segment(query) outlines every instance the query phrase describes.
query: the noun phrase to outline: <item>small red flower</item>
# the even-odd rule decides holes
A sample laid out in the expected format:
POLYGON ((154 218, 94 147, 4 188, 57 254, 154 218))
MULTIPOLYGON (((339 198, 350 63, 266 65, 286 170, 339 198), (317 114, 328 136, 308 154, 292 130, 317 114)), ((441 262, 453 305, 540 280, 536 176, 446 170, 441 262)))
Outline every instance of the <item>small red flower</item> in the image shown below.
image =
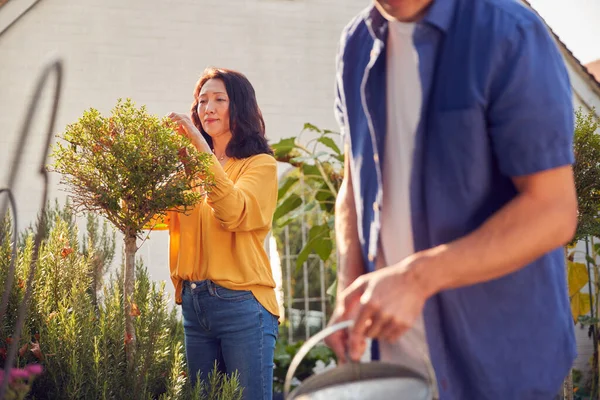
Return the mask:
POLYGON ((24 280, 19 278, 17 283, 19 288, 23 289, 25 286, 25 282, 24 280))
POLYGON ((75 251, 68 245, 62 249, 61 254, 62 257, 65 258, 69 255, 75 251))
POLYGON ((132 303, 131 306, 130 315, 136 317, 141 315, 141 312, 139 308, 136 303, 132 303))
POLYGON ((40 345, 40 344, 36 342, 37 343, 31 343, 31 347, 30 350, 35 357, 39 360, 43 360, 44 359, 44 355, 41 350, 40 345))
POLYGON ((7 337, 6 340, 6 342, 9 346, 12 342, 12 337, 7 337))
POLYGON ((24 357, 24 356, 28 349, 28 343, 26 343, 20 348, 18 353, 20 357, 24 357))
POLYGON ((186 174, 190 174, 190 170, 187 164, 188 164, 189 160, 189 154, 187 148, 183 147, 178 150, 178 155, 180 160, 184 165, 184 167, 186 174))
POLYGON ((131 334, 127 333, 125 337, 125 345, 128 345, 133 340, 133 336, 131 334))
POLYGON ((58 314, 56 311, 54 311, 50 313, 47 318, 47 323, 53 320, 58 314))

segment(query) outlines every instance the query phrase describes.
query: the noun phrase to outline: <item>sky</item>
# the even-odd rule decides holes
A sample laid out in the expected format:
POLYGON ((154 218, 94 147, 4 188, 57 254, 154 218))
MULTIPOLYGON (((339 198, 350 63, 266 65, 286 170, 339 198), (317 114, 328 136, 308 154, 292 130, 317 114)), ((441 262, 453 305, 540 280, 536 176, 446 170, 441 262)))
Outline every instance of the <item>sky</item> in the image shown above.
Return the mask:
POLYGON ((581 62, 583 65, 600 58, 600 0, 529 0, 530 4, 540 15, 565 44, 581 62))

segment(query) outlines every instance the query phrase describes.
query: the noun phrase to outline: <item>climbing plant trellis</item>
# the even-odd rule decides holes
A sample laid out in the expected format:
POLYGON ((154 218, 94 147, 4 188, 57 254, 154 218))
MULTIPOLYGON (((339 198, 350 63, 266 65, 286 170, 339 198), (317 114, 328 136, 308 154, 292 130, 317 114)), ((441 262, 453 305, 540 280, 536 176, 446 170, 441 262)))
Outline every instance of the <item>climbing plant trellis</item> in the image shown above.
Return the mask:
MULTIPOLYGON (((38 172, 42 179, 42 198, 39 209, 39 228, 35 236, 32 255, 24 298, 19 307, 17 320, 12 332, 12 342, 7 351, 4 370, 4 377, 8 377, 13 364, 16 358, 20 337, 25 321, 27 308, 32 292, 32 284, 35 273, 40 246, 45 233, 46 219, 46 210, 49 180, 46 168, 46 163, 56 120, 62 88, 63 72, 63 61, 57 60, 45 67, 38 81, 26 114, 22 128, 19 135, 19 141, 9 170, 6 188, 1 188, 0 192, 7 195, 0 204, 0 217, 3 221, 7 214, 9 204, 12 211, 12 255, 0 305, 0 327, 3 327, 11 288, 13 283, 15 270, 18 223, 18 215, 13 193, 13 188, 21 166, 21 160, 34 119, 38 110, 38 104, 47 83, 53 76, 55 84, 50 116, 46 133, 45 147, 43 149, 38 172)), ((0 399, 4 397, 8 387, 9 379, 2 379, 0 386, 0 399)), ((4 229, 0 229, 0 241, 2 241, 3 235, 8 234, 4 229)))
POLYGON ((275 215, 275 233, 278 238, 285 279, 285 301, 288 318, 287 333, 289 342, 293 342, 297 339, 305 339, 324 327, 332 308, 330 290, 335 274, 335 247, 333 230, 334 224, 334 203, 342 180, 344 156, 338 146, 339 134, 328 130, 322 130, 311 124, 307 123, 297 137, 283 139, 273 146, 277 160, 288 164, 293 168, 281 180, 279 192, 279 203, 275 215))
MULTIPOLYGON (((306 340, 317 331, 322 329, 326 326, 331 306, 327 290, 331 283, 332 261, 325 262, 316 254, 310 254, 305 262, 303 262, 301 268, 296 268, 296 262, 300 252, 307 244, 309 225, 306 213, 302 213, 299 219, 290 225, 286 225, 280 233, 280 240, 283 244, 281 260, 284 280, 285 310, 288 322, 287 327, 288 341, 292 343, 298 340, 306 340), (299 235, 292 235, 293 228, 298 231, 299 235), (318 279, 309 279, 315 275, 315 271, 318 275, 318 279), (301 284, 293 285, 297 280, 301 280, 301 284)), ((299 188, 301 195, 304 191, 305 187, 302 182, 299 188)), ((301 196, 304 205, 305 207, 305 196, 301 196)))

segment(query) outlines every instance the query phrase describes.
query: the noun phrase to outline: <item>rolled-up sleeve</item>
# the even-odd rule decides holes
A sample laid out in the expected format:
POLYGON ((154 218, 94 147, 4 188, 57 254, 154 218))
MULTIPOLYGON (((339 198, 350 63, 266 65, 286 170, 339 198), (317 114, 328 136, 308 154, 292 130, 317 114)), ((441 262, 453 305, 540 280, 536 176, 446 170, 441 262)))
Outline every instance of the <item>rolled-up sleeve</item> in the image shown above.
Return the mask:
POLYGON ((572 164, 574 160, 572 148, 574 125, 574 114, 570 82, 564 62, 554 41, 542 21, 536 18, 532 18, 519 24, 506 48, 500 68, 496 71, 491 88, 488 116, 489 130, 495 153, 502 173, 510 177, 527 175, 562 166, 572 164))

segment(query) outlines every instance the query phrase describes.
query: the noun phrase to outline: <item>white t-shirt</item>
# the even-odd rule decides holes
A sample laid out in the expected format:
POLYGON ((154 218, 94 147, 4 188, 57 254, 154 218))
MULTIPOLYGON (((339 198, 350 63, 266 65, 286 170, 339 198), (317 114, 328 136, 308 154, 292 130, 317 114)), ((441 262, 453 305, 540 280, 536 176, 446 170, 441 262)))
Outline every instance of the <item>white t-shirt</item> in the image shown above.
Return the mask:
MULTIPOLYGON (((383 196, 381 212, 381 230, 377 268, 395 264, 414 253, 410 203, 410 180, 415 139, 422 105, 422 93, 418 55, 413 43, 414 23, 404 23, 396 21, 389 21, 386 61, 387 95, 387 128, 383 164, 383 196)), ((427 370, 423 361, 422 351, 428 352, 422 315, 412 330, 397 343, 392 344, 380 341, 381 361, 407 365, 418 370, 427 376, 427 370)))

